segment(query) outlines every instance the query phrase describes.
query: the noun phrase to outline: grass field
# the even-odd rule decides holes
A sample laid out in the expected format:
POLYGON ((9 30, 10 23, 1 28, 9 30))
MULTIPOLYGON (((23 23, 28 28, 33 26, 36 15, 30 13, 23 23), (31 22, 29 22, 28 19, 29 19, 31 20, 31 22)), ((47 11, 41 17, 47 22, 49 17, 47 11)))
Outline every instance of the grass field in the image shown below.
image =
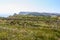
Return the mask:
POLYGON ((0 40, 60 40, 60 21, 59 17, 55 17, 45 16, 12 16, 8 17, 8 19, 0 19, 0 40))

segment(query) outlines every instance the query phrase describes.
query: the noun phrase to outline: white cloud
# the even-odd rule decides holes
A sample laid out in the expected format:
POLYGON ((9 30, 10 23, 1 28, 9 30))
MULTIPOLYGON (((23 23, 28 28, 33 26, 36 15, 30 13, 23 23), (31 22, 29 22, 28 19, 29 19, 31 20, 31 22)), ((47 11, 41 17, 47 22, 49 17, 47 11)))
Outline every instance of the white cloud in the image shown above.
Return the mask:
POLYGON ((0 5, 0 14, 1 12, 6 13, 10 13, 13 12, 11 13, 22 11, 31 11, 35 10, 33 6, 34 5, 22 4, 9 4, 5 5, 0 5))

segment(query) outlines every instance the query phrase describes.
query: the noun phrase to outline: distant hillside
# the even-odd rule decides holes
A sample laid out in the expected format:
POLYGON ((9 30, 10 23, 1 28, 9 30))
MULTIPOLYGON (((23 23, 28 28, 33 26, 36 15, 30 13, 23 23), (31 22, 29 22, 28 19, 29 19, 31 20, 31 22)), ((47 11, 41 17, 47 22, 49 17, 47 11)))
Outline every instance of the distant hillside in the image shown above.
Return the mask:
POLYGON ((31 13, 29 12, 19 12, 20 15, 25 15, 31 13))
POLYGON ((27 15, 38 16, 60 16, 60 14, 58 13, 45 13, 33 12, 19 12, 20 15, 27 15))

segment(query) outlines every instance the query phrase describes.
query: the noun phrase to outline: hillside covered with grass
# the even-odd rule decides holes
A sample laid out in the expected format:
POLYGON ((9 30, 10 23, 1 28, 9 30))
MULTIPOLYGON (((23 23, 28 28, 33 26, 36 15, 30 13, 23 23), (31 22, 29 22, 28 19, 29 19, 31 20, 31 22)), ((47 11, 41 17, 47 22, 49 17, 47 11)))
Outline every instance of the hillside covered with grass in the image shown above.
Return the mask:
POLYGON ((14 16, 10 16, 6 18, 0 18, 0 40, 60 40, 60 17, 58 16, 39 16, 25 15, 12 15, 14 16))

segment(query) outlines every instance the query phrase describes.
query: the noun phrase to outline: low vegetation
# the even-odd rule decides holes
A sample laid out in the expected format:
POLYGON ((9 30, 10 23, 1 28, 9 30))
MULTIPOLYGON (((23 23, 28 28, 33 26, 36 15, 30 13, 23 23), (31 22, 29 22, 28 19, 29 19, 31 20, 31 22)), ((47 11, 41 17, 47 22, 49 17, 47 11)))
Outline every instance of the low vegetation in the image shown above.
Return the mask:
POLYGON ((60 17, 56 16, 52 17, 54 16, 35 16, 21 15, 13 15, 15 16, 10 16, 6 18, 0 18, 0 40, 60 40, 60 18, 59 20, 60 17))

